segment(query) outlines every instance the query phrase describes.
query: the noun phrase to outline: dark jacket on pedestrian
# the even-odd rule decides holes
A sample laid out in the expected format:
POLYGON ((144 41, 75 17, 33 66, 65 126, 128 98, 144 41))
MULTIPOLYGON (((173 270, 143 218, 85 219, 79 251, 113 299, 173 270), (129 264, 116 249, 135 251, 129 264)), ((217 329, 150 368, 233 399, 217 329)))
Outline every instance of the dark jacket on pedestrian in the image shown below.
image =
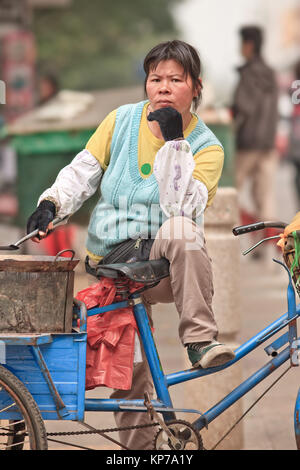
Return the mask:
POLYGON ((265 63, 261 57, 257 56, 238 69, 240 77, 234 96, 233 113, 235 124, 237 149, 242 150, 269 150, 274 148, 275 137, 278 119, 278 112, 277 108, 278 98, 278 88, 274 71, 268 66, 265 63))

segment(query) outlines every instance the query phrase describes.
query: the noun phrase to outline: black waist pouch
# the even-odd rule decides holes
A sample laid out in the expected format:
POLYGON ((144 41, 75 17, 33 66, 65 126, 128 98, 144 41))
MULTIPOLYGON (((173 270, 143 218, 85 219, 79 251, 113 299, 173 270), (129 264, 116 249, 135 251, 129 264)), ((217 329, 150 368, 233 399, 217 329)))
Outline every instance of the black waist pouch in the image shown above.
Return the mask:
MULTIPOLYGON (((144 239, 140 237, 137 239, 132 239, 126 240, 118 245, 111 251, 99 261, 98 265, 104 265, 118 263, 130 263, 140 261, 145 261, 149 260, 150 253, 152 245, 153 245, 154 239, 144 239)), ((85 262, 86 267, 86 271, 91 274, 94 274, 95 269, 91 268, 89 264, 89 258, 87 255, 85 262)))
POLYGON ((109 264, 141 261, 145 261, 149 259, 151 249, 154 239, 143 239, 139 237, 138 239, 130 239, 123 242, 119 244, 110 252, 104 257, 100 260, 98 264, 104 265, 109 264))

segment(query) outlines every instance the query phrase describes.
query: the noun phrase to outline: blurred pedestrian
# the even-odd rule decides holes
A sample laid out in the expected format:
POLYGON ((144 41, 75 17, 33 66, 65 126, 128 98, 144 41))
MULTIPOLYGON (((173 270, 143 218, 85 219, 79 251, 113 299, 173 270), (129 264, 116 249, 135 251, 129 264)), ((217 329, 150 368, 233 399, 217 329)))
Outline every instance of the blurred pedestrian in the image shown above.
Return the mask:
MULTIPOLYGON (((297 196, 297 203, 300 208, 300 103, 299 98, 297 99, 295 98, 293 105, 293 110, 291 118, 290 129, 290 134, 287 155, 288 160, 294 165, 295 169, 295 185, 297 196)), ((296 64, 294 68, 294 79, 300 81, 300 59, 296 64)), ((299 93, 294 95, 299 96, 299 93)))
POLYGON ((278 100, 278 89, 274 72, 265 62, 261 53, 263 42, 263 31, 256 26, 246 26, 240 29, 241 43, 241 53, 245 60, 245 64, 238 68, 240 76, 234 95, 233 112, 236 134, 236 146, 237 150, 236 161, 236 185, 239 192, 243 189, 247 179, 251 178, 251 193, 255 209, 254 217, 258 220, 267 220, 274 219, 275 214, 274 181, 279 160, 279 155, 275 148, 275 140, 278 118, 277 104, 278 100))

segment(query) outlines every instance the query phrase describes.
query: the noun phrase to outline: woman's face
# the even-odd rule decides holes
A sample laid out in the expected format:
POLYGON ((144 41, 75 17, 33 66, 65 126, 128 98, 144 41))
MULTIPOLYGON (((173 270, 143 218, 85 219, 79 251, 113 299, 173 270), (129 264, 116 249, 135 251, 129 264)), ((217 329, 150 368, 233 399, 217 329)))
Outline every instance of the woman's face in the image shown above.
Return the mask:
POLYGON ((195 89, 192 80, 190 76, 185 76, 184 69, 179 63, 174 60, 166 60, 160 62, 155 69, 150 70, 146 83, 146 91, 151 107, 152 111, 169 106, 174 108, 181 113, 183 117, 190 113, 190 110, 193 98, 198 96, 199 89, 195 89))

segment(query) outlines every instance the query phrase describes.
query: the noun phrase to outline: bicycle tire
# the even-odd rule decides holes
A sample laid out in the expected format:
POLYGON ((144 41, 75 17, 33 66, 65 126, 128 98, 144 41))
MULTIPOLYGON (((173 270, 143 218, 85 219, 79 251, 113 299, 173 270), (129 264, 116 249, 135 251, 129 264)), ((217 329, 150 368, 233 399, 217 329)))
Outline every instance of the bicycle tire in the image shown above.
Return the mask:
POLYGON ((23 426, 17 425, 17 420, 9 420, 9 424, 1 427, 8 432, 7 441, 3 443, 0 440, 0 450, 26 450, 25 447, 29 446, 28 450, 47 450, 48 448, 46 429, 39 409, 34 399, 26 387, 14 374, 4 367, 0 365, 0 392, 5 402, 5 406, 0 404, 0 423, 1 421, 1 412, 9 406, 13 410, 18 412, 22 417, 23 426), (23 435, 23 440, 19 438, 23 435))

